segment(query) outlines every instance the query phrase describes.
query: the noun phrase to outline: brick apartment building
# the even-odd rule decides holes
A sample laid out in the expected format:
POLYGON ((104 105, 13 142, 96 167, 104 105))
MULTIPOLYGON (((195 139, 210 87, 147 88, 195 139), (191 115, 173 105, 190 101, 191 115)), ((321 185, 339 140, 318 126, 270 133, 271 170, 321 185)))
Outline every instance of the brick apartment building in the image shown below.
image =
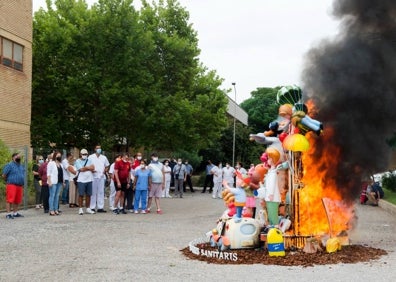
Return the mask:
POLYGON ((0 0, 0 105, 0 138, 8 147, 15 148, 27 145, 30 146, 31 103, 32 65, 32 0, 0 0))

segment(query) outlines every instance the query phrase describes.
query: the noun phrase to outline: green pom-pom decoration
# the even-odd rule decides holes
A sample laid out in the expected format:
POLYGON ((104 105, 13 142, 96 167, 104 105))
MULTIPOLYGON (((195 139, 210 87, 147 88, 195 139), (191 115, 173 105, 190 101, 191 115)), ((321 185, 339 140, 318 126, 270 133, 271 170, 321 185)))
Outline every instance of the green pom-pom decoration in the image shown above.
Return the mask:
POLYGON ((293 105, 297 103, 301 100, 302 96, 302 92, 301 88, 295 85, 291 85, 293 86, 283 86, 277 93, 277 103, 281 105, 285 104, 289 104, 293 105))

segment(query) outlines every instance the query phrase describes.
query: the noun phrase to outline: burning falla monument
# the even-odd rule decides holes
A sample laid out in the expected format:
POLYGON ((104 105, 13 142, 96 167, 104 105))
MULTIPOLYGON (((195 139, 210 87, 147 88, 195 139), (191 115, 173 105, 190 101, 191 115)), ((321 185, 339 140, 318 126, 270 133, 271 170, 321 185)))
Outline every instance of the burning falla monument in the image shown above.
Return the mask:
MULTIPOLYGON (((322 222, 312 221, 312 214, 321 213, 311 207, 313 202, 320 202, 318 195, 324 200, 328 210, 321 214, 324 219, 329 215, 329 233, 334 236, 344 228, 350 229, 353 217, 352 207, 361 190, 361 181, 375 172, 387 169, 392 150, 386 142, 395 132, 394 121, 396 117, 396 70, 396 1, 339 0, 333 2, 333 15, 340 20, 340 31, 334 40, 325 39, 306 54, 305 67, 302 73, 303 100, 307 101, 310 114, 325 124, 324 133, 318 138, 312 135, 308 136, 311 149, 301 155, 303 170, 301 181, 306 188, 301 189, 301 194, 308 194, 309 205, 303 205, 300 200, 297 217, 306 217, 314 228, 321 226, 322 222)), ((296 232, 305 233, 304 227, 295 227, 296 232)))
MULTIPOLYGON (((278 90, 277 101, 279 105, 279 117, 269 125, 270 129, 264 133, 250 134, 250 139, 267 146, 266 150, 261 159, 265 167, 269 167, 267 160, 271 157, 269 151, 272 148, 281 153, 276 165, 277 177, 277 183, 281 197, 281 203, 285 208, 278 214, 288 221, 273 222, 267 222, 267 225, 277 225, 283 231, 285 248, 302 248, 306 245, 307 239, 315 238, 319 240, 337 237, 342 244, 348 244, 347 232, 351 227, 351 223, 354 218, 352 202, 346 201, 338 191, 333 177, 329 178, 329 169, 338 165, 338 159, 337 149, 330 146, 332 154, 322 155, 319 160, 311 161, 314 154, 316 141, 331 137, 331 129, 324 128, 321 122, 309 116, 309 111, 314 105, 303 103, 301 87, 296 86, 286 86, 278 90)), ((270 189, 265 175, 262 180, 262 194, 266 195, 270 189)))
MULTIPOLYGON (((333 4, 333 15, 340 20, 340 32, 335 38, 323 40, 306 53, 302 75, 302 86, 283 86, 277 97, 279 105, 279 118, 269 125, 268 132, 252 134, 250 138, 268 147, 273 147, 282 152, 284 158, 280 163, 279 174, 284 174, 281 190, 283 207, 279 209, 281 214, 290 221, 290 225, 283 229, 285 248, 303 248, 308 243, 316 244, 311 238, 339 238, 341 243, 348 244, 348 232, 353 226, 355 218, 353 208, 361 189, 362 180, 375 172, 387 169, 392 150, 385 141, 395 133, 394 122, 396 115, 396 20, 396 2, 383 0, 376 1, 366 0, 335 0, 333 4)), ((257 177, 253 177, 246 183, 258 186, 257 177)), ((261 159, 265 163, 265 155, 261 159)))
MULTIPOLYGON (((340 32, 335 38, 322 40, 317 46, 308 51, 305 58, 305 66, 302 73, 302 99, 305 103, 307 115, 321 121, 325 127, 320 133, 314 128, 305 135, 310 147, 303 152, 293 151, 292 144, 289 144, 290 149, 287 153, 289 163, 288 192, 290 203, 289 215, 293 224, 285 242, 299 247, 304 244, 306 237, 326 234, 330 237, 337 236, 343 238, 352 227, 354 218, 353 207, 357 197, 360 193, 362 180, 375 172, 387 169, 392 150, 386 142, 395 133, 394 122, 396 115, 396 70, 396 1, 345 0, 333 1, 333 13, 340 21, 340 32)), ((288 94, 290 99, 296 97, 295 92, 288 94)))
POLYGON ((309 116, 321 121, 325 125, 322 134, 306 134, 310 148, 304 152, 289 153, 292 169, 289 180, 289 191, 291 198, 292 236, 301 236, 327 233, 331 236, 345 235, 345 230, 349 230, 354 219, 353 208, 356 198, 360 193, 362 180, 375 172, 387 169, 392 150, 386 142, 395 132, 394 121, 396 117, 396 70, 396 1, 344 0, 333 1, 333 15, 340 20, 340 32, 335 38, 322 40, 317 46, 308 51, 305 58, 305 66, 302 73, 302 100, 306 102, 309 116))

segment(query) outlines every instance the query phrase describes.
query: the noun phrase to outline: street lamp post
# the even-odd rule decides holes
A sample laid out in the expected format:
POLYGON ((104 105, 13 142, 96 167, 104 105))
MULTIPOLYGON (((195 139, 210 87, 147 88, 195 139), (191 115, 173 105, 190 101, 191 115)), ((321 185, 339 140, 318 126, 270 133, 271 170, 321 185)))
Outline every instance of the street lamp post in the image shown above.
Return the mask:
POLYGON ((236 125, 236 84, 234 81, 232 84, 234 88, 234 112, 233 129, 233 141, 232 158, 232 162, 234 168, 235 166, 235 143, 236 125))

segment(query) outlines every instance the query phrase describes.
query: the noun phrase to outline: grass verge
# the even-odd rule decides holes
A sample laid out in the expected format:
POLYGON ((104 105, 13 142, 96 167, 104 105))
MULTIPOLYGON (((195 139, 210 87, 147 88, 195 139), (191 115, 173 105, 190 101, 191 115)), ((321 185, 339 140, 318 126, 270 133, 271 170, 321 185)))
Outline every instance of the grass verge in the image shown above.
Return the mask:
POLYGON ((384 189, 383 187, 384 192, 384 196, 383 200, 384 200, 391 203, 396 205, 396 192, 390 191, 392 190, 384 189))

